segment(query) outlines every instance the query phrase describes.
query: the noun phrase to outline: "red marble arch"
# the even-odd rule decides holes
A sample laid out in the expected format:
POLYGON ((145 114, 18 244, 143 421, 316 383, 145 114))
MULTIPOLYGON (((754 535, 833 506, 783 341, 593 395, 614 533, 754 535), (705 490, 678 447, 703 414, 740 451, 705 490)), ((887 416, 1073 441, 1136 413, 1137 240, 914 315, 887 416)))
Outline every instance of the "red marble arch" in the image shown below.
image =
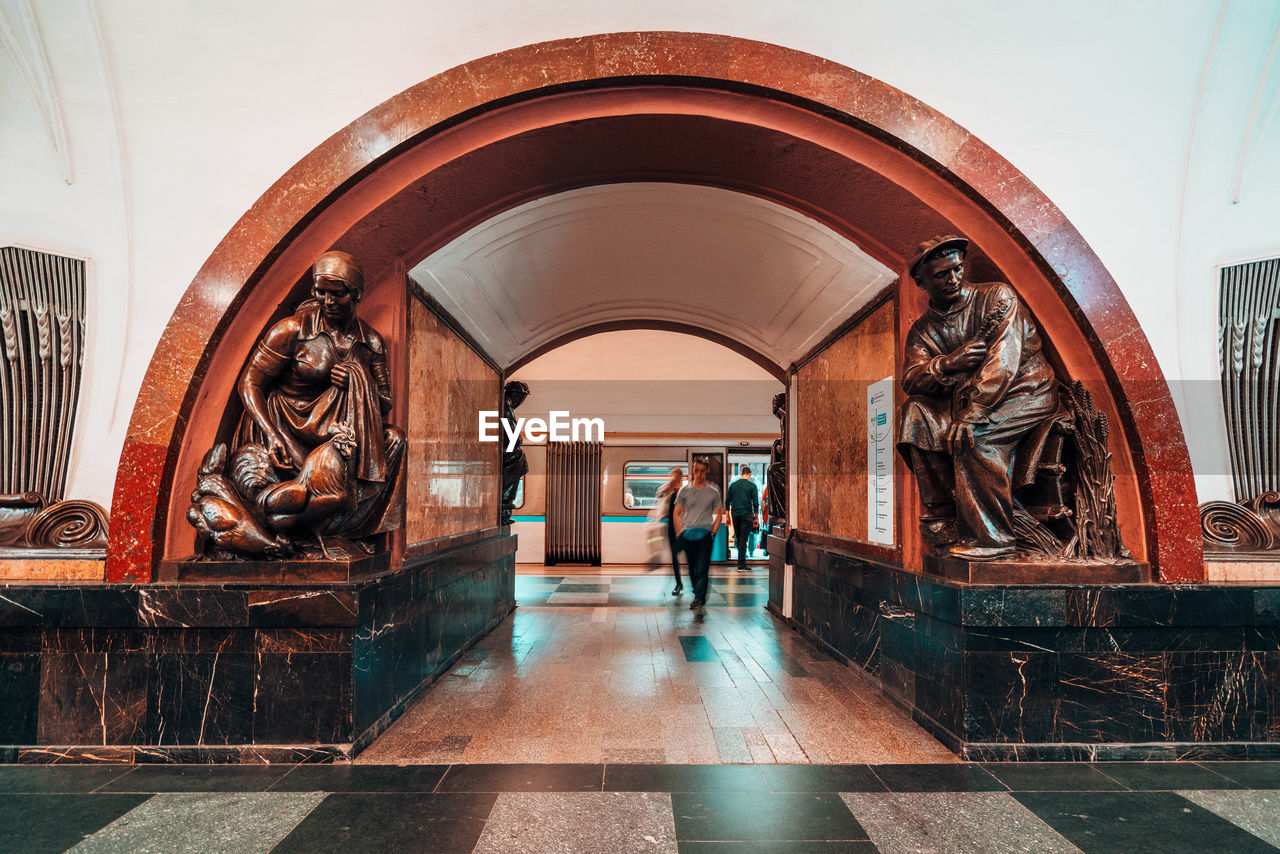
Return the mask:
MULTIPOLYGON (((189 285, 152 359, 133 413, 116 480, 106 574, 109 581, 150 581, 162 556, 181 557, 191 538, 182 513, 200 456, 216 435, 220 413, 250 347, 274 311, 299 286, 314 255, 336 244, 363 259, 372 295, 433 251, 481 221, 532 198, 588 185, 628 181, 675 181, 715 186, 765 197, 813 216, 899 272, 921 236, 955 230, 973 239, 972 267, 1015 283, 1049 335, 1069 373, 1090 383, 1124 439, 1116 442, 1117 498, 1128 543, 1156 565, 1165 582, 1204 579, 1193 478, 1180 424, 1149 343, 1114 280, 1063 214, 1019 171, 957 124, 891 86, 824 59, 763 43, 707 34, 647 32, 610 34, 538 44, 490 56, 439 74, 375 107, 310 153, 269 189, 225 237, 189 285)), ((367 307, 386 331, 395 324, 395 300, 367 307)), ((912 289, 903 287, 904 316, 912 311, 912 289)), ((392 352, 393 369, 404 370, 404 352, 392 352)))

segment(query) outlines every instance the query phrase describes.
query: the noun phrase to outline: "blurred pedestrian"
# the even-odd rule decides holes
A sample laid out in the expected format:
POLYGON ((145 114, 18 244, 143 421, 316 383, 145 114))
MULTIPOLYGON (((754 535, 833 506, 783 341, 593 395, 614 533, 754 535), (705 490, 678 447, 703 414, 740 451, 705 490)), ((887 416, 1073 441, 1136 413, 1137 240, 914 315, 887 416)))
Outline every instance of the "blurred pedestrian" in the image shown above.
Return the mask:
POLYGON ((719 488, 707 482, 708 466, 705 460, 698 459, 693 462, 691 469, 691 482, 678 491, 674 505, 674 526, 681 539, 681 544, 685 552, 694 596, 689 608, 701 611, 705 605, 708 591, 710 557, 715 536, 724 516, 724 507, 719 488))
POLYGON ((669 480, 659 488, 656 494, 660 508, 659 518, 664 527, 670 550, 670 554, 675 586, 670 595, 679 596, 683 589, 679 560, 680 547, 680 538, 675 528, 674 509, 675 499, 684 482, 683 472, 680 467, 674 467, 671 471, 669 480))

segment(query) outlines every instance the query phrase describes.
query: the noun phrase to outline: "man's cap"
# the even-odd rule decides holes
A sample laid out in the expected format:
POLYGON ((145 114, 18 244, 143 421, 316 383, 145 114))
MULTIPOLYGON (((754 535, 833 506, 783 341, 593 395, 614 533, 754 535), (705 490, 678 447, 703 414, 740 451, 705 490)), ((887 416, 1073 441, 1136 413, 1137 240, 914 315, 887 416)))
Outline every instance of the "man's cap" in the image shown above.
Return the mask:
POLYGON ((909 271, 912 278, 916 276, 918 266, 931 256, 948 250, 957 249, 966 254, 969 239, 954 235, 938 235, 920 243, 915 253, 909 262, 909 271))

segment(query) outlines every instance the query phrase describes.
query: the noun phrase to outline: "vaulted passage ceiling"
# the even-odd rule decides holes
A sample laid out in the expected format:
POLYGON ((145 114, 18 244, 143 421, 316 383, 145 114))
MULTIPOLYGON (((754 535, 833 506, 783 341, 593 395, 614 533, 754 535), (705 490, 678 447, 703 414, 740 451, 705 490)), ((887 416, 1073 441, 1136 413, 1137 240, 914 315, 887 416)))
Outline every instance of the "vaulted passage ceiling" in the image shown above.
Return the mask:
POLYGON ((411 270, 411 276, 452 314, 500 364, 510 365, 575 333, 607 325, 682 325, 716 332, 784 369, 895 280, 893 273, 836 232, 786 207, 746 194, 703 186, 666 183, 625 183, 584 188, 542 198, 493 217, 447 244, 411 270))

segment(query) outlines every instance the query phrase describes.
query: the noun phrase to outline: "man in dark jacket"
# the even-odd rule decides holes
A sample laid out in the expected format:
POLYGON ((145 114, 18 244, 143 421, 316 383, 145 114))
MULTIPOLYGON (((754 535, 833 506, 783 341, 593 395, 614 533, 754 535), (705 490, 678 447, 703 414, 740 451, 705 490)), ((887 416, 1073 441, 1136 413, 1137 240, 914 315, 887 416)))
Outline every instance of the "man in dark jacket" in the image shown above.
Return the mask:
POLYGON ((756 523, 757 514, 759 509, 759 495, 757 486, 751 481, 751 468, 744 464, 741 468, 741 476, 728 487, 726 504, 732 521, 735 541, 738 554, 738 571, 743 572, 749 571, 746 556, 750 548, 750 538, 756 523))

